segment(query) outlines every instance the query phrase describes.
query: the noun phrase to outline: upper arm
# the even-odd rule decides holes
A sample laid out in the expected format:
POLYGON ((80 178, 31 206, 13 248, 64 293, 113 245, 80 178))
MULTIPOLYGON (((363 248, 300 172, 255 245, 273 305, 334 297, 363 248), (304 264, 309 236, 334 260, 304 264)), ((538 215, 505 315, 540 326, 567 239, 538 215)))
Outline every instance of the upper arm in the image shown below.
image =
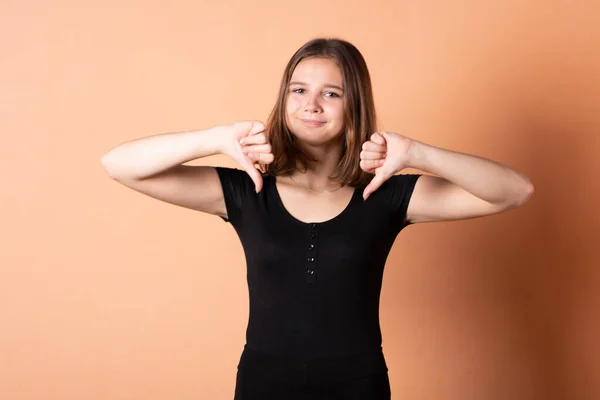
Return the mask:
POLYGON ((199 211, 227 218, 227 212, 221 183, 215 168, 208 166, 196 166, 178 165, 167 170, 148 178, 140 179, 114 178, 120 183, 134 190, 156 199, 172 204, 199 211))
POLYGON ((489 215, 496 214, 511 208, 511 206, 500 204, 494 204, 481 199, 472 194, 455 184, 443 178, 436 176, 422 175, 416 184, 406 213, 406 220, 410 223, 436 222, 469 219, 489 215))

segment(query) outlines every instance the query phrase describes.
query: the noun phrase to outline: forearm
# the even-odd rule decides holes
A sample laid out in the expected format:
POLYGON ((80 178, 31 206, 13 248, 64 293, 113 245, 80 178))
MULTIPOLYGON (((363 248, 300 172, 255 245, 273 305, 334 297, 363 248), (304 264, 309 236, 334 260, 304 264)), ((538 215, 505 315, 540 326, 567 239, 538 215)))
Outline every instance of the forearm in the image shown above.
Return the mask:
POLYGON ((446 179, 457 185, 476 196, 491 203, 504 204, 519 204, 526 200, 533 191, 533 185, 527 177, 515 170, 507 166, 491 160, 468 154, 456 152, 425 144, 417 141, 413 141, 409 153, 409 166, 413 167, 446 179))
POLYGON ((218 126, 204 130, 173 133, 165 133, 146 137, 123 143, 113 148, 102 157, 101 161, 107 173, 113 178, 143 179, 173 167, 195 159, 220 153, 222 149, 223 141, 228 126, 218 126))

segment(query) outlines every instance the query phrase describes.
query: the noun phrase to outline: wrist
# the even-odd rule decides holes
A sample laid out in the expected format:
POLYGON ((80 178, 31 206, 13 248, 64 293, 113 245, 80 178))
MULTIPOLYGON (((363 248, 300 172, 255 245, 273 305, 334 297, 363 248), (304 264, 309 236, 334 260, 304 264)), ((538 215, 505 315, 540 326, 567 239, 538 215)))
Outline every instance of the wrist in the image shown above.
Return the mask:
POLYGON ((406 167, 421 169, 425 163, 426 149, 427 145, 421 142, 411 139, 409 147, 407 153, 407 163, 406 167))
POLYGON ((229 125, 224 125, 216 126, 210 129, 208 133, 208 138, 212 145, 211 147, 215 154, 222 154, 229 155, 230 151, 229 147, 233 139, 234 128, 233 123, 229 125))

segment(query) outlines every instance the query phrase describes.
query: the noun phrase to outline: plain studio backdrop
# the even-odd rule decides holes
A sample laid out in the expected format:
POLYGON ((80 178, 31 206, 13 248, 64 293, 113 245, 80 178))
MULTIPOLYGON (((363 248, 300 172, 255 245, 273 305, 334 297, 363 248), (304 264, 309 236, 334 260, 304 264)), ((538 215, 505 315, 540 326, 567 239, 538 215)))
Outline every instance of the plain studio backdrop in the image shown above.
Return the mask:
MULTIPOLYGON (((0 3, 0 173, 1 179, 0 324, 0 398, 4 400, 86 400, 231 399, 248 316, 248 297, 242 248, 232 227, 218 218, 151 199, 110 180, 100 164, 101 155, 117 144, 152 134, 199 129, 243 119, 266 119, 275 101, 283 67, 296 49, 316 36, 341 37, 355 44, 365 56, 372 76, 381 127, 433 145, 497 160, 525 173, 537 190, 525 206, 499 215, 465 221, 410 226, 400 234, 386 264, 381 301, 381 326, 394 399, 469 400, 600 399, 600 258, 598 254, 599 204, 600 52, 600 5, 591 1, 346 1, 133 1, 6 1, 0 3)), ((190 163, 236 166, 223 155, 190 163)))

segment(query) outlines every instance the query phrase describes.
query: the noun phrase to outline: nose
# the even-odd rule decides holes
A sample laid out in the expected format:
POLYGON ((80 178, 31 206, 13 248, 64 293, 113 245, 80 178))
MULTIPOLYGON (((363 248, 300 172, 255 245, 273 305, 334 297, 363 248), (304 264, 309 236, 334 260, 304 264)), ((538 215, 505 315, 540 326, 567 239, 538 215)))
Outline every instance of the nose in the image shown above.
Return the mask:
POLYGON ((321 110, 320 102, 320 98, 318 94, 308 94, 306 97, 306 103, 304 107, 304 111, 309 112, 320 112, 321 110))

